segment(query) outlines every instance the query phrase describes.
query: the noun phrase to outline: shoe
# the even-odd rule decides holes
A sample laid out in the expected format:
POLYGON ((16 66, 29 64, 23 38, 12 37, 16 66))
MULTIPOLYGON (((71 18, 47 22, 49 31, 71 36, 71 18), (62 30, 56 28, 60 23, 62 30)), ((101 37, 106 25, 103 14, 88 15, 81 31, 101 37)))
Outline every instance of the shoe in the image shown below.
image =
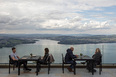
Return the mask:
POLYGON ((25 70, 27 70, 31 71, 32 70, 28 68, 25 70))
POLYGON ((40 71, 35 71, 35 73, 39 72, 40 71))
POLYGON ((84 65, 86 63, 87 62, 82 62, 80 63, 84 65))
POLYGON ((70 67, 66 68, 70 71, 68 72, 72 72, 72 69, 70 67))
POLYGON ((71 72, 74 72, 72 69, 71 72))
MULTIPOLYGON (((93 68, 93 72, 96 72, 95 68, 94 70, 93 68)), ((92 72, 92 70, 89 70, 89 72, 92 72)))
POLYGON ((93 69, 94 72, 97 72, 95 71, 97 70, 93 69))

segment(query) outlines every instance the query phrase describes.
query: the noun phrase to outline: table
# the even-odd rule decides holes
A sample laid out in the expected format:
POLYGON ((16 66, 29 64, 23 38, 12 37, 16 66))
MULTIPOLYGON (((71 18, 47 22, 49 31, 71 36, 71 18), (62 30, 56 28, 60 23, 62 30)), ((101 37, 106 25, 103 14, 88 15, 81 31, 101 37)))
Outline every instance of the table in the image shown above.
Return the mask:
POLYGON ((20 62, 25 61, 36 61, 36 75, 38 75, 38 68, 39 68, 38 64, 37 64, 40 59, 40 56, 31 56, 33 57, 29 56, 25 56, 21 57, 18 61, 18 75, 20 75, 20 62))
MULTIPOLYGON (((93 72, 94 66, 94 62, 96 61, 92 58, 86 55, 84 56, 79 56, 79 57, 74 59, 74 61, 91 61, 92 65, 92 75, 94 75, 94 70, 93 72)), ((74 75, 76 75, 76 64, 74 67, 74 75)))

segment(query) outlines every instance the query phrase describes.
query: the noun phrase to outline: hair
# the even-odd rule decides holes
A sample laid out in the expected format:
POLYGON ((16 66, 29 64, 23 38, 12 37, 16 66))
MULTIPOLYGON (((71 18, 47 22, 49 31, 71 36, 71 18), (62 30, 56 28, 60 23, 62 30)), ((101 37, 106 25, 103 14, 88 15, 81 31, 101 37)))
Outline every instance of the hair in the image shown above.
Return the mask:
POLYGON ((49 53, 49 49, 47 48, 43 49, 45 50, 45 54, 48 54, 49 53))
POLYGON ((98 48, 97 47, 95 53, 101 53, 100 49, 98 48))
POLYGON ((13 47, 12 50, 16 49, 17 48, 13 47))
POLYGON ((72 47, 69 48, 73 51, 75 49, 72 47))

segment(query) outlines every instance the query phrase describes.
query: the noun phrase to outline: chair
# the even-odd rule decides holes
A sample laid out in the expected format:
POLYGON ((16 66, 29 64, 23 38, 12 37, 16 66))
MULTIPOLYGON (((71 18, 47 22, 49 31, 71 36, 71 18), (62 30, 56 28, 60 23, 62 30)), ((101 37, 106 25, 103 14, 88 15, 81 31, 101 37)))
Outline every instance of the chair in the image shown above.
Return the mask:
POLYGON ((96 65, 99 65, 99 73, 101 76, 102 68, 102 57, 101 55, 99 63, 96 65))
POLYGON ((47 65, 48 69, 48 75, 50 71, 51 62, 50 61, 50 56, 48 56, 48 61, 47 59, 46 63, 39 63, 39 68, 38 73, 40 71, 41 67, 41 65, 47 65))
MULTIPOLYGON (((99 74, 101 75, 101 72, 102 72, 102 56, 100 56, 99 61, 96 65, 98 65, 99 66, 99 74)), ((89 66, 90 63, 87 63, 87 67, 89 66)), ((89 70, 89 72, 91 71, 89 70)), ((88 61, 85 61, 88 62, 88 61)), ((88 68, 87 69, 88 69, 88 68)))
POLYGON ((62 70, 64 74, 64 67, 65 61, 62 53, 62 70))
POLYGON ((65 62, 65 58, 62 53, 62 71, 64 74, 64 64, 69 64, 71 63, 67 63, 65 62))
POLYGON ((15 66, 17 65, 15 63, 9 54, 9 75, 10 73, 10 65, 13 65, 13 70, 15 70, 15 66))

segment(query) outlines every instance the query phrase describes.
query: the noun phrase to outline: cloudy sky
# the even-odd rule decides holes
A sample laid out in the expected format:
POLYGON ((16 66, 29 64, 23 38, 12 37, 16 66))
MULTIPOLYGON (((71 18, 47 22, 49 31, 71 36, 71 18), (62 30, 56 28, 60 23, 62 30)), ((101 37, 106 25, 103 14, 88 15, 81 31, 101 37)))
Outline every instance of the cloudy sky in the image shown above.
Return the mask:
POLYGON ((0 34, 34 34, 32 33, 47 34, 116 34, 116 0, 0 0, 0 34))

